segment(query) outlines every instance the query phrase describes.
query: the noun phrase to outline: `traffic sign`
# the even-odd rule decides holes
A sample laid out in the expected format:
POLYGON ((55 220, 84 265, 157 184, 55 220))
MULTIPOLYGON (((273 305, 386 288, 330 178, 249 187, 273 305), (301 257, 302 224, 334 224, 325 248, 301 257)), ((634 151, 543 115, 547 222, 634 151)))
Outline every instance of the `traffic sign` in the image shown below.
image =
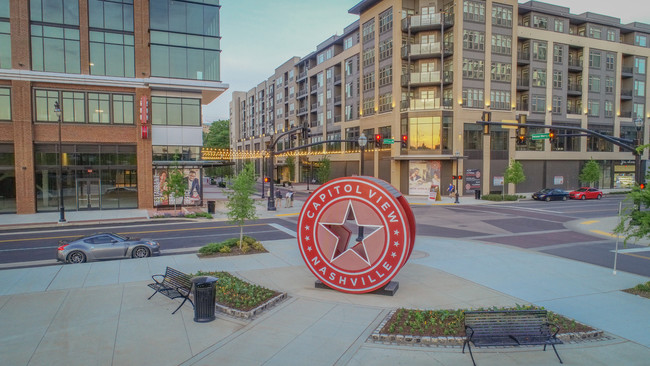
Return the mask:
POLYGON ((394 139, 390 138, 392 139, 383 139, 383 144, 392 144, 394 143, 394 139))
POLYGON ((532 140, 540 140, 550 138, 549 133, 539 133, 537 134, 532 134, 531 136, 532 140))

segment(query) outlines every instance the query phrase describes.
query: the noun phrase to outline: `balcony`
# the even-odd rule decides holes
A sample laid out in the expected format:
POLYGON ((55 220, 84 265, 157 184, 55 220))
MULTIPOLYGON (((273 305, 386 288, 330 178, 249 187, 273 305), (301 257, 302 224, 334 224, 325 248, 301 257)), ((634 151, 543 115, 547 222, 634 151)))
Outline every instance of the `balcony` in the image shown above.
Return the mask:
POLYGON ((581 96, 582 94, 582 85, 580 84, 574 83, 570 83, 567 88, 567 94, 570 96, 581 96))
POLYGON ((633 77, 633 67, 631 67, 623 66, 621 69, 621 77, 624 78, 629 78, 633 77))
POLYGON ((409 110, 413 111, 420 110, 432 110, 441 109, 441 98, 435 98, 433 99, 411 99, 407 101, 401 101, 400 105, 402 110, 409 110))
POLYGON ((523 52, 519 51, 517 55, 517 64, 520 65, 529 65, 530 63, 530 53, 529 51, 523 52))
POLYGON ((527 111, 529 110, 528 103, 518 102, 516 105, 516 110, 519 111, 527 111))
POLYGON ((623 90, 622 88, 621 93, 621 100, 632 100, 633 96, 633 92, 631 89, 627 89, 623 90))
POLYGON ((336 115, 338 116, 334 116, 334 121, 335 123, 340 122, 341 122, 342 119, 340 115, 336 115))
POLYGON ((401 80, 402 87, 403 86, 411 85, 416 86, 438 85, 441 83, 440 76, 440 71, 435 71, 433 72, 418 72, 410 73, 410 75, 402 75, 401 80))
POLYGON ((442 29, 444 20, 444 27, 449 28, 453 26, 453 18, 450 16, 445 16, 441 13, 435 13, 437 14, 414 15, 402 20, 401 28, 403 32, 408 32, 415 33, 430 30, 437 30, 442 29))
POLYGON ((570 57, 568 63, 568 71, 571 72, 582 72, 583 68, 581 59, 575 59, 570 57))
POLYGON ((314 85, 312 85, 310 89, 311 93, 315 93, 317 91, 318 87, 318 85, 316 84, 314 85))
MULTIPOLYGON (((403 46, 401 49, 401 55, 402 59, 406 59, 410 57, 410 59, 414 60, 428 58, 439 58, 442 52, 441 48, 441 44, 439 41, 438 43, 422 44, 414 44, 403 46)), ((453 48, 447 43, 444 50, 445 57, 453 54, 453 48)))
POLYGON ((305 97, 309 94, 307 88, 302 89, 298 90, 297 94, 297 98, 300 99, 305 97))
POLYGON ((516 88, 517 86, 517 91, 528 91, 530 86, 530 81, 528 78, 524 79, 522 78, 518 78, 516 88))
POLYGON ((341 84, 342 78, 340 75, 336 75, 335 77, 334 75, 334 85, 338 85, 341 84))
POLYGON ((307 113, 308 109, 307 107, 302 107, 298 109, 297 115, 299 116, 303 115, 307 113))
POLYGON ((298 74, 297 81, 302 79, 306 78, 308 73, 307 70, 304 71, 298 74))
POLYGON ((621 112, 620 115, 621 118, 632 118, 632 112, 630 111, 628 112, 621 112))
POLYGON ((335 96, 334 99, 334 105, 341 105, 342 97, 340 96, 335 96))
POLYGON ((580 115, 582 114, 582 108, 578 106, 579 107, 567 107, 567 114, 580 115))

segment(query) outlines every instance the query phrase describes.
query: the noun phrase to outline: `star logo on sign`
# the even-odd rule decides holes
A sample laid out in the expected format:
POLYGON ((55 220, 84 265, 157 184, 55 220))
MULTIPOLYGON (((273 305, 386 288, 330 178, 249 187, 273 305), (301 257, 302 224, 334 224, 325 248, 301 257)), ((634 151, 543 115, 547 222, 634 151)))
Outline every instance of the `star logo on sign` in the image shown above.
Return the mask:
POLYGON ((372 236, 380 230, 383 226, 375 225, 370 225, 359 223, 359 218, 355 213, 351 200, 347 203, 347 208, 338 221, 332 222, 324 222, 318 223, 335 238, 335 244, 332 251, 330 260, 333 262, 342 257, 354 256, 360 259, 368 265, 371 265, 366 245, 368 241, 373 241, 372 236))

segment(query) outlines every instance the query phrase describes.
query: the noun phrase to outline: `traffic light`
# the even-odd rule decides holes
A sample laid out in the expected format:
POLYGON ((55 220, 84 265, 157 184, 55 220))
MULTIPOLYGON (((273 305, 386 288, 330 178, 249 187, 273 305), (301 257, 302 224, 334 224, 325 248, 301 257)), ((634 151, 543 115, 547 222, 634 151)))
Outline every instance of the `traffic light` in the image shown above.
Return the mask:
POLYGON ((376 134, 375 137, 375 143, 378 149, 382 147, 382 138, 381 134, 376 134))
POLYGON ((462 180, 463 178, 463 176, 461 175, 457 175, 459 176, 452 175, 452 180, 462 180))
POLYGON ((552 142, 556 139, 557 135, 557 131, 554 129, 549 129, 549 140, 552 142))
POLYGON ((524 135, 518 135, 517 138, 517 145, 526 145, 526 136, 524 135))
POLYGON ((303 124, 301 133, 303 139, 307 139, 310 138, 310 134, 311 130, 308 126, 307 124, 303 124))
POLYGON ((645 183, 640 183, 639 186, 639 188, 643 190, 644 188, 645 190, 645 183))
POLYGON ((269 182, 269 178, 268 177, 264 177, 264 182, 267 183, 269 182))
POLYGON ((401 147, 405 149, 408 148, 408 136, 406 135, 402 135, 401 138, 401 147))

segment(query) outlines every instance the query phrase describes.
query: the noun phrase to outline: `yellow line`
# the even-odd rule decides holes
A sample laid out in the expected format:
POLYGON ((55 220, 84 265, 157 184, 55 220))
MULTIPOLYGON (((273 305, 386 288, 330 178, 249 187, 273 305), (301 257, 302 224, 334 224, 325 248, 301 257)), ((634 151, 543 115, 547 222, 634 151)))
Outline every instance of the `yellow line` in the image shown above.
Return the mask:
POLYGON ((590 230, 590 232, 615 238, 618 235, 607 232, 606 232, 599 230, 590 230))
MULTIPOLYGON (((215 227, 195 228, 174 229, 156 230, 145 231, 129 232, 125 232, 117 233, 122 235, 129 234, 157 233, 162 232, 186 231, 199 230, 215 229, 228 228, 237 228, 240 226, 234 225, 228 226, 219 226, 215 227)), ((34 238, 16 239, 12 239, 0 240, 0 243, 9 242, 31 241, 56 239, 75 238, 81 237, 81 235, 69 235, 67 236, 44 237, 34 238)), ((263 226, 268 224, 250 224, 246 225, 242 225, 245 227, 258 226, 263 226)))
POLYGON ((601 222, 598 220, 589 220, 591 221, 586 221, 579 223, 585 225, 590 225, 594 223, 601 222))
POLYGON ((619 253, 621 254, 637 257, 643 259, 650 260, 650 258, 648 257, 642 256, 637 254, 629 253, 619 253))
POLYGON ((295 216, 300 214, 298 213, 290 213, 286 214, 278 214, 275 216, 295 216))

